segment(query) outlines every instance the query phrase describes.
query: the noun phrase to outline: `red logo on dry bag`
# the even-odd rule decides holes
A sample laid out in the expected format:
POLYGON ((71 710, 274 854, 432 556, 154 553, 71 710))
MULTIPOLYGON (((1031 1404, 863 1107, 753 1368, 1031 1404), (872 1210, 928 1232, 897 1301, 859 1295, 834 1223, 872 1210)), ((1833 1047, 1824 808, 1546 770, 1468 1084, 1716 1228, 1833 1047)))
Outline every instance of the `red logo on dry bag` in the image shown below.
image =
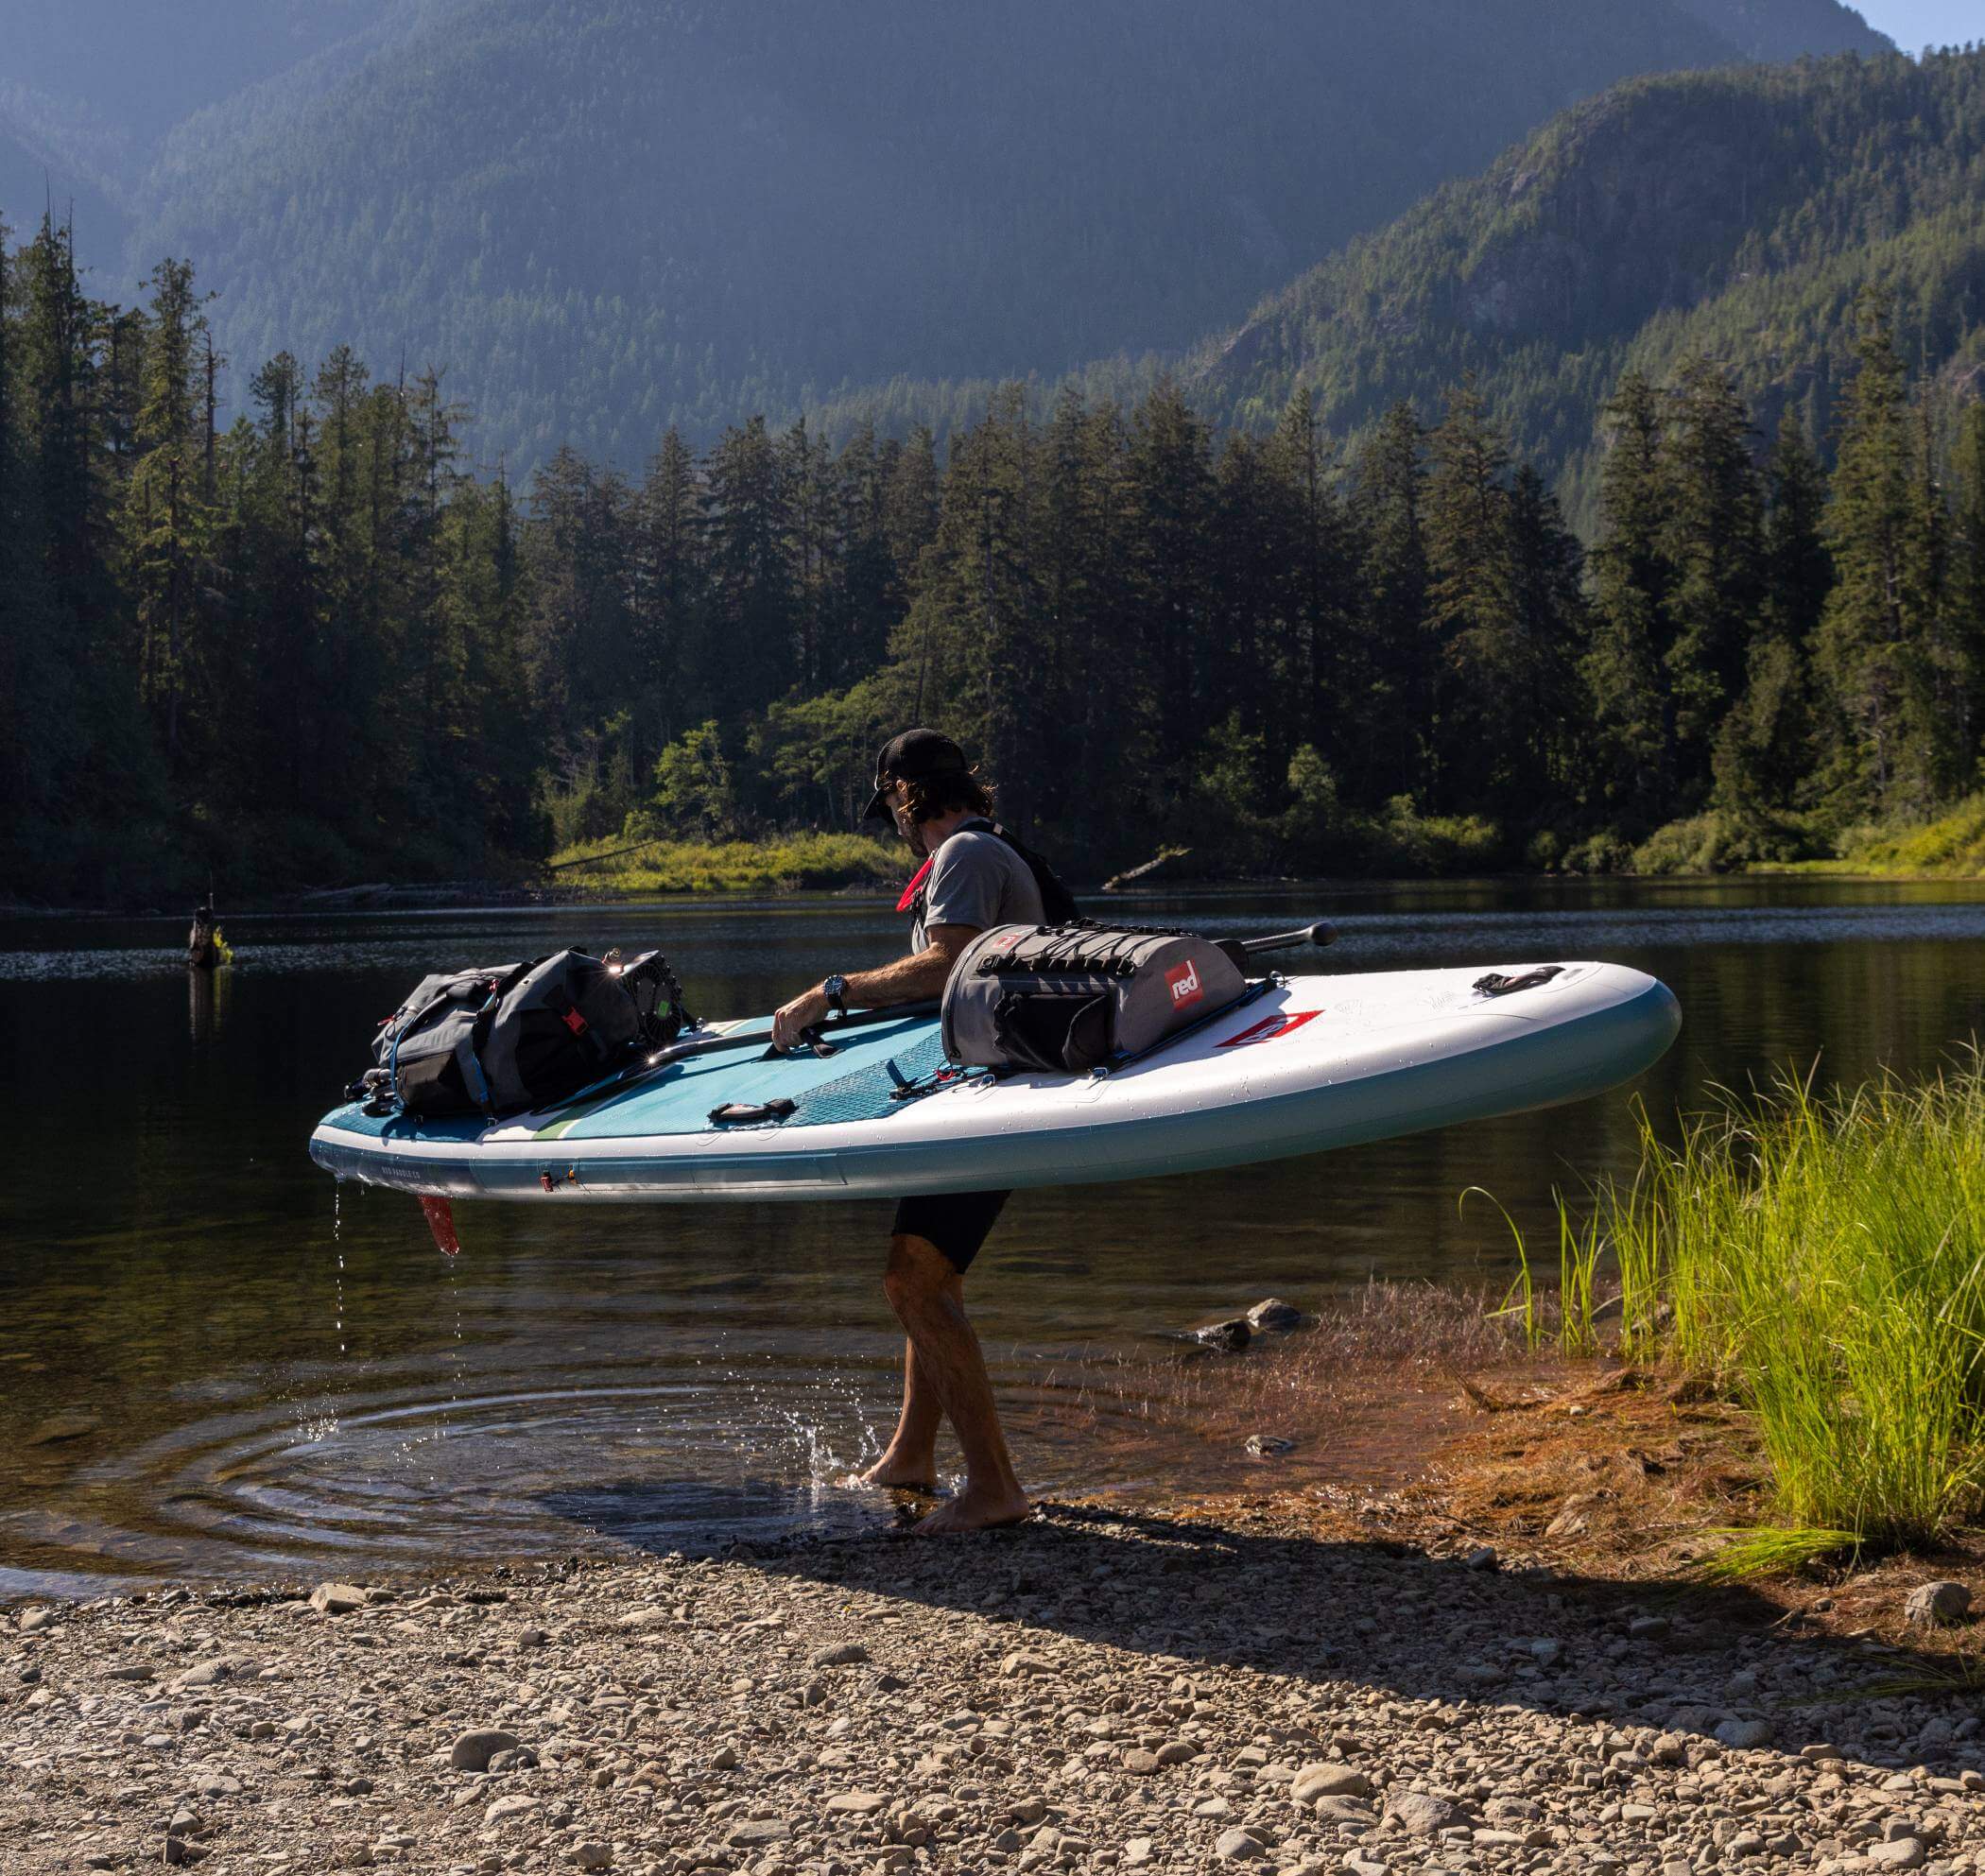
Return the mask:
POLYGON ((562 1012, 561 1020, 573 1035, 578 1036, 583 1034, 588 1026, 587 1022, 576 1007, 562 1012))
POLYGON ((1251 1045, 1269 1041, 1289 1034, 1315 1019, 1321 1012, 1317 1010, 1286 1012, 1269 1016, 1217 1044, 1222 1048, 1251 1045))
POLYGON ((1203 985, 1198 975, 1195 964, 1189 961, 1166 972, 1166 979, 1175 1009, 1182 1009, 1201 999, 1204 993, 1203 985))

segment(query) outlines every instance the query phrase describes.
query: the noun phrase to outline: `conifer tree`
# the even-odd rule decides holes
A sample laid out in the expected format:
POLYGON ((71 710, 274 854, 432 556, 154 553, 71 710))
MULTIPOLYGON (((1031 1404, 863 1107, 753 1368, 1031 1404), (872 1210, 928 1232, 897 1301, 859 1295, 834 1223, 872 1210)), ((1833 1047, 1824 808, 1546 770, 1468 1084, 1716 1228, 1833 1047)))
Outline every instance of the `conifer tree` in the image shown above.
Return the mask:
POLYGON ((1408 792, 1427 797, 1433 774, 1428 727, 1433 712, 1435 649, 1427 618, 1428 565, 1424 523, 1425 490, 1424 432, 1413 408, 1403 402, 1389 408, 1356 460, 1350 513, 1362 549, 1359 583, 1364 598, 1359 663, 1373 676, 1360 713, 1365 729, 1352 765, 1352 780, 1359 799, 1371 805, 1408 792))
POLYGON ((1763 493, 1752 455, 1750 416, 1724 368, 1700 356, 1686 363, 1667 402, 1667 425, 1662 456, 1666 514, 1663 549, 1669 570, 1664 598, 1663 653, 1673 728, 1675 807, 1684 813, 1699 805, 1708 790, 1711 750, 1717 726, 1743 688, 1748 653, 1764 598, 1763 493))
POLYGON ((1834 576, 1824 539, 1827 478, 1799 413, 1788 407, 1765 467, 1768 503, 1764 525, 1765 591, 1760 612, 1767 630, 1804 652, 1817 631, 1834 576))
POLYGON ((1600 487, 1600 538, 1594 551, 1593 634, 1582 669, 1594 712, 1593 793, 1602 812, 1637 837, 1667 818, 1677 804, 1674 704, 1668 689, 1667 620, 1675 570, 1666 551, 1666 412, 1663 395, 1637 371, 1624 376, 1606 408, 1608 441, 1600 487))
MULTIPOLYGON (((1953 467, 1956 499, 1952 528, 1952 564, 1950 609, 1952 637, 1970 677, 1966 714, 1975 732, 1985 723, 1985 401, 1974 400, 1960 414, 1953 467)), ((1976 743, 1969 753, 1974 772, 1965 782, 1975 786, 1979 757, 1976 743)))
POLYGON ((1443 420, 1429 439, 1431 468, 1426 495, 1427 622, 1433 644, 1433 685, 1425 725, 1432 749, 1428 807, 1441 812, 1507 800, 1522 783, 1504 759, 1532 688, 1514 577, 1506 446, 1488 421, 1482 398, 1470 380, 1448 393, 1443 420))
POLYGON ((185 736, 189 700, 198 698, 206 678, 198 631, 198 609, 206 579, 205 555, 212 517, 203 498, 201 471, 207 450, 200 427, 199 362, 206 328, 188 263, 167 259, 153 272, 132 468, 125 501, 125 550, 131 566, 145 697, 158 724, 167 770, 182 780, 190 767, 185 736))
POLYGON ((1922 645, 1913 640, 1909 585, 1912 527, 1916 513, 1905 372, 1892 337, 1890 303, 1872 293, 1857 307, 1856 371, 1843 397, 1841 429, 1826 525, 1838 578, 1825 606, 1816 646, 1817 664, 1848 733, 1842 762, 1832 780, 1838 804, 1847 812, 1892 813, 1920 804, 1925 779, 1919 701, 1928 691, 1922 645))

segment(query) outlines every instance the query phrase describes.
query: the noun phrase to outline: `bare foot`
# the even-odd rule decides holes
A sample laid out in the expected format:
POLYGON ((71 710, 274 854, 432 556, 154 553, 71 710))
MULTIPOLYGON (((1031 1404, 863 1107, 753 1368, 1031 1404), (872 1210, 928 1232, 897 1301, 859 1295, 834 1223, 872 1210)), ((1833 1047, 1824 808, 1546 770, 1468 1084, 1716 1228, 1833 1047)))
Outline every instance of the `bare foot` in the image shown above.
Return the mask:
POLYGON ((934 1493, 936 1469, 933 1459, 906 1460, 887 1452, 875 1464, 856 1476, 856 1482, 892 1489, 934 1493))
POLYGON ((1019 1489, 975 1488, 969 1486, 956 1497, 937 1509, 914 1527, 916 1535, 930 1536, 958 1534, 1019 1523, 1029 1516, 1032 1506, 1019 1489))

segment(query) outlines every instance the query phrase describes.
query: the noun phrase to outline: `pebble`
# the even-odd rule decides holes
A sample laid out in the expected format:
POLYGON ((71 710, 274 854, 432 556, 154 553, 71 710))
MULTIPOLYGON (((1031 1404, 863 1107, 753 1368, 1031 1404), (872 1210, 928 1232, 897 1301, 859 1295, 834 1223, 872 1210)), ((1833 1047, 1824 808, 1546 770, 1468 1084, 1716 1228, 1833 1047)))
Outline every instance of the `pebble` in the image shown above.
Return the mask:
POLYGON ((1470 1571, 1486 1572, 1497 1569, 1499 1561, 1497 1551, 1492 1546, 1483 1545, 1471 1550, 1464 1558, 1464 1567, 1470 1571))
POLYGON ((383 1620, 296 1621, 299 1600, 148 1597, 59 1609, 57 1626, 25 1643, 0 1620, 0 1872, 52 1876, 101 1855, 122 1871, 206 1852, 228 1876, 306 1876, 378 1866, 433 1876, 560 1876, 601 1851, 623 1876, 1148 1876, 1250 1863, 1284 1876, 1735 1876, 1735 1871, 1985 1876, 1985 1728, 1965 1703, 1865 1687, 1868 1665, 1851 1645, 1787 1630, 1724 1635, 1709 1609, 1674 1622, 1685 1644, 1650 1650, 1633 1640, 1631 1609, 1587 1600, 1532 1571, 1465 1572, 1462 1553, 1286 1540, 1268 1520, 1200 1524, 1050 1506, 1027 1527, 958 1547, 836 1539, 729 1559, 640 1557, 401 1591, 383 1620), (901 1674, 828 1660, 851 1633, 901 1674), (1712 1736, 1765 1722, 1777 1739, 1734 1748, 1712 1736), (207 1684, 164 1692, 181 1674, 233 1662, 207 1684), (475 1736, 532 1743, 457 1755, 475 1736), (545 1640, 521 1654, 526 1624, 545 1640), (155 1681, 113 1678, 147 1664, 155 1681))
POLYGON ((870 1659, 868 1648, 858 1642, 848 1642, 824 1647, 815 1652, 811 1658, 811 1664, 816 1667, 844 1666, 867 1662, 870 1659))
POLYGON ((1774 1736, 1774 1728, 1770 1722, 1763 1719, 1732 1718, 1721 1722, 1715 1728, 1714 1736, 1719 1743, 1735 1749, 1752 1749, 1769 1745, 1774 1736))
POLYGON ((54 1416, 41 1422, 26 1435, 24 1444, 30 1448, 60 1443, 86 1437, 99 1430, 103 1422, 98 1418, 83 1413, 66 1413, 54 1416))
POLYGON ((875 1792, 856 1789, 833 1796, 826 1800, 826 1810, 835 1814, 860 1816, 870 1816, 886 1809, 889 1801, 886 1796, 875 1792))

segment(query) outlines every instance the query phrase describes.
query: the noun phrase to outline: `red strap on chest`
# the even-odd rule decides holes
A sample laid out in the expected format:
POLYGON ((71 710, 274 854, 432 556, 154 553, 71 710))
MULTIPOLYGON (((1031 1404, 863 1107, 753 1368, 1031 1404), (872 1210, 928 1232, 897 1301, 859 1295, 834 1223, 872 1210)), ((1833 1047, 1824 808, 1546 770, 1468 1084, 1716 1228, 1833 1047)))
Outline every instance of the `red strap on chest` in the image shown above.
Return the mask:
POLYGON ((906 887, 895 909, 900 913, 912 910, 917 896, 931 870, 935 855, 924 861, 906 887))

